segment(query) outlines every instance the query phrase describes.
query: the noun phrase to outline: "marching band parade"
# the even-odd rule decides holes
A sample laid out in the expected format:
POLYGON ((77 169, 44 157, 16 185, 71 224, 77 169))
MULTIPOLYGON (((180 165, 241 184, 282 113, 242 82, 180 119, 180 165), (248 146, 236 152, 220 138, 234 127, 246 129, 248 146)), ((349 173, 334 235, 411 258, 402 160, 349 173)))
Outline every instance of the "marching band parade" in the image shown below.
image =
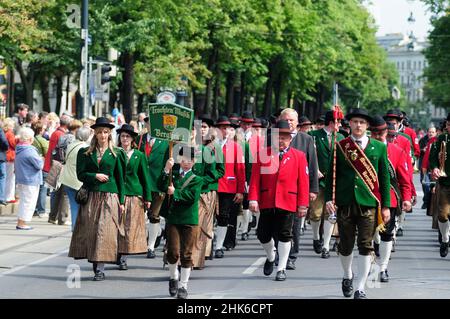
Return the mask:
MULTIPOLYGON (((450 299, 449 251, 450 243, 450 89, 448 39, 450 35, 450 0, 380 0, 274 1, 229 0, 223 1, 0 0, 0 233, 0 298, 103 299, 113 298, 156 299, 157 308, 166 302, 178 305, 178 314, 196 313, 208 316, 219 309, 210 308, 203 299, 215 299, 225 313, 243 307, 253 314, 270 314, 270 305, 279 310, 276 300, 286 299, 351 299, 450 299), (247 299, 229 303, 224 299, 247 299)), ((311 310, 317 314, 334 306, 299 307, 295 300, 295 316, 311 310)), ((117 303, 110 306, 116 316, 135 307, 117 303)), ((21 303, 15 309, 29 312, 21 303)), ((153 306, 142 308, 153 315, 153 306)))
MULTIPOLYGON (((30 222, 34 210, 40 218, 38 195, 40 180, 63 185, 59 190, 68 194, 71 206, 63 209, 64 203, 53 204, 49 223, 67 218, 64 211, 71 209, 72 233, 68 255, 76 260, 85 259, 92 264, 94 281, 103 281, 115 276, 114 269, 126 271, 136 258, 160 259, 169 271, 167 279, 170 296, 185 300, 189 295, 188 280, 207 266, 209 259, 227 259, 227 253, 249 239, 253 227, 265 259, 260 277, 274 276, 275 281, 289 280, 289 271, 299 266, 300 240, 309 225, 313 239, 308 248, 323 259, 330 259, 330 251, 336 251, 342 268, 341 288, 344 298, 367 299, 366 282, 374 264, 379 265, 377 277, 380 283, 390 282, 388 265, 396 262, 392 256, 397 238, 409 232, 404 223, 405 214, 413 211, 417 195, 413 181, 416 157, 415 146, 405 129, 406 116, 399 110, 392 109, 381 115, 370 114, 363 108, 352 108, 345 115, 337 104, 315 122, 299 116, 296 110, 288 107, 273 115, 271 123, 266 119, 254 117, 252 112, 219 116, 215 122, 208 114, 192 115, 185 140, 158 138, 152 135, 153 115, 146 116, 141 130, 127 123, 117 125, 106 117, 80 122, 66 115, 61 118, 60 125, 52 135, 47 153, 32 146, 36 134, 42 134, 42 123, 19 127, 14 160, 20 212, 17 217, 17 230, 31 230, 30 222), (62 151, 62 174, 57 172, 57 154, 62 151), (163 247, 162 255, 154 253, 159 246, 163 247), (105 272, 105 264, 114 265, 109 271, 105 272), (60 144, 68 139, 66 149, 60 144), (128 255, 142 255, 130 259, 128 255), (353 271, 354 257, 357 271, 353 271)), ((450 232, 450 158, 449 154, 450 112, 438 130, 438 134, 428 139, 419 167, 423 175, 435 182, 425 205, 428 215, 433 216, 433 228, 439 231, 440 257, 445 258, 448 253, 450 232)), ((161 118, 172 131, 177 126, 174 115, 163 114, 161 118)), ((63 201, 55 195, 52 201, 63 201)))

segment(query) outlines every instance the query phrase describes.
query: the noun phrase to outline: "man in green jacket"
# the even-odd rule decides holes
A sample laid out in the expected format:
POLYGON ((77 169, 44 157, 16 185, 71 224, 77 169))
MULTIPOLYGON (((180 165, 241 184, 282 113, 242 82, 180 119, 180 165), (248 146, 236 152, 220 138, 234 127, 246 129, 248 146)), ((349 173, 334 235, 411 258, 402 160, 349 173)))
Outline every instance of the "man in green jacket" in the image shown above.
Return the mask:
POLYGON ((157 181, 163 169, 165 163, 169 157, 169 143, 164 140, 157 139, 151 136, 149 117, 146 117, 144 120, 147 126, 147 133, 141 135, 136 138, 136 141, 138 145, 138 149, 145 154, 148 162, 150 177, 150 187, 152 194, 152 202, 151 207, 148 213, 149 221, 150 219, 148 234, 148 247, 147 258, 155 258, 155 244, 158 236, 161 232, 159 211, 163 200, 164 200, 164 193, 158 188, 157 181))
POLYGON ((357 244, 359 252, 358 261, 358 278, 357 289, 354 295, 354 299, 366 299, 364 288, 371 267, 371 256, 374 250, 372 243, 374 232, 378 224, 380 228, 390 220, 390 178, 388 168, 387 150, 386 145, 376 140, 367 137, 366 132, 371 118, 365 109, 356 108, 345 117, 349 120, 351 128, 351 135, 337 144, 336 168, 331 159, 326 180, 325 193, 326 209, 329 214, 336 214, 340 237, 340 242, 338 246, 339 255, 344 271, 344 277, 342 283, 342 290, 345 297, 351 297, 353 290, 353 275, 352 270, 353 250, 357 230, 357 244), (335 168, 336 174, 335 184, 333 180, 333 172, 335 168), (335 197, 332 191, 335 187, 335 197))
POLYGON ((169 286, 169 292, 172 297, 176 295, 180 299, 186 299, 188 294, 187 287, 192 265, 193 267, 192 250, 197 236, 198 226, 198 204, 202 188, 203 182, 202 178, 194 174, 192 170, 195 160, 195 155, 194 148, 188 147, 182 147, 179 158, 179 163, 175 167, 173 158, 168 159, 158 182, 160 189, 168 192, 160 212, 166 217, 167 224, 166 228, 167 238, 167 259, 169 266, 170 275, 169 286), (180 260, 181 266, 181 275, 178 274, 178 260, 180 260), (172 182, 170 185, 169 175, 172 168, 172 182))
POLYGON ((450 212, 450 131, 450 112, 446 119, 446 128, 431 148, 429 161, 433 179, 438 181, 438 205, 438 209, 439 215, 438 219, 439 227, 442 237, 440 252, 441 257, 446 257, 448 253, 449 241, 449 233, 450 227, 448 219, 450 212))
MULTIPOLYGON (((330 258, 329 247, 334 225, 335 224, 328 220, 329 216, 326 211, 324 199, 325 189, 325 179, 328 175, 329 164, 333 157, 333 150, 335 143, 333 134, 339 130, 339 124, 336 125, 333 118, 333 111, 327 111, 325 115, 325 127, 319 130, 315 130, 308 133, 314 138, 319 168, 319 193, 316 199, 311 202, 309 210, 309 217, 313 233, 313 248, 317 254, 321 253, 321 258, 330 258), (323 217, 323 246, 319 239, 319 232, 322 215, 323 217)), ((340 141, 344 138, 339 132, 336 135, 337 140, 340 141)))

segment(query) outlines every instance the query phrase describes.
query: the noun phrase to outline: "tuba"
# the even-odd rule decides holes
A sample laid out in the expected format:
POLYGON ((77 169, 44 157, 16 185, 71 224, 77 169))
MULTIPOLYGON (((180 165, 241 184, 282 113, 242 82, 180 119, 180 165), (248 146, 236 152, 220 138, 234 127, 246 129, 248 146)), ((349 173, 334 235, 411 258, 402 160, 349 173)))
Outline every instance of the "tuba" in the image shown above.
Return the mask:
POLYGON ((447 159, 447 148, 446 150, 447 145, 446 141, 442 141, 439 154, 439 171, 440 169, 439 176, 442 177, 447 177, 447 175, 445 171, 445 163, 447 159))

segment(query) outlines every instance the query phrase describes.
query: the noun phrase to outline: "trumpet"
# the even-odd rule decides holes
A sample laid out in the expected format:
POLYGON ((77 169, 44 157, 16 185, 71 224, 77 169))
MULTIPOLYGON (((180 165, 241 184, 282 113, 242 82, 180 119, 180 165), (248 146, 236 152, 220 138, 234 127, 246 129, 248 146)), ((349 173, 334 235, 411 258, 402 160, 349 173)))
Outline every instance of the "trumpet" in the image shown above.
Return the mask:
POLYGON ((447 151, 446 149, 447 145, 446 141, 442 141, 439 154, 439 171, 440 169, 439 176, 442 177, 447 177, 447 175, 445 171, 445 163, 447 159, 447 151))

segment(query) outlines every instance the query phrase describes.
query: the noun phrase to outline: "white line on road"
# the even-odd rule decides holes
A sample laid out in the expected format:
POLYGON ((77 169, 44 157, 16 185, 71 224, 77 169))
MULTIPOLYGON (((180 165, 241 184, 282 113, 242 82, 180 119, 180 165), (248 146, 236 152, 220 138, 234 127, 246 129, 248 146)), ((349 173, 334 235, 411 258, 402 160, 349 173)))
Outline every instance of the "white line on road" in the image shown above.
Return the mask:
POLYGON ((266 257, 263 257, 259 258, 249 267, 242 273, 245 274, 253 274, 254 271, 258 269, 261 265, 263 265, 266 259, 266 257))
POLYGON ((10 270, 0 273, 0 278, 4 276, 9 275, 16 272, 28 267, 34 265, 44 262, 58 256, 68 252, 68 249, 64 249, 63 251, 58 252, 46 257, 40 259, 31 263, 17 267, 14 268, 10 270))

